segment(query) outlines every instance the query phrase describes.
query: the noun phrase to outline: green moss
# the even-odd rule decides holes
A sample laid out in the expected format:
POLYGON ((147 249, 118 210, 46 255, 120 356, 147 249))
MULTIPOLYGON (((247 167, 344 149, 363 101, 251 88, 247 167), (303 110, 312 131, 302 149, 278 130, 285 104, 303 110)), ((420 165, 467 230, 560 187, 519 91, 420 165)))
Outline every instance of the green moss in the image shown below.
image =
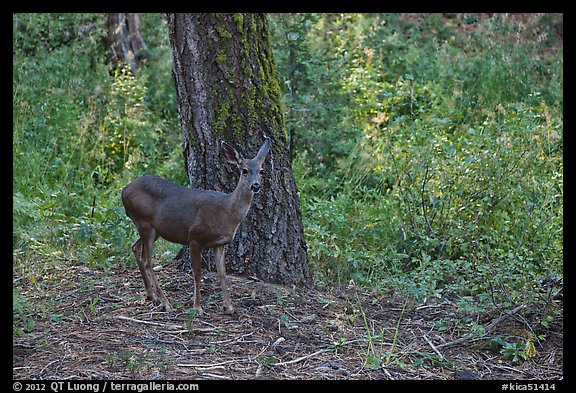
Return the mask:
MULTIPOLYGON (((258 74, 261 79, 263 84, 255 103, 258 113, 264 114, 266 124, 269 124, 277 140, 285 143, 288 139, 286 133, 286 129, 280 100, 281 96, 281 91, 274 58, 269 39, 269 35, 267 35, 268 41, 260 43, 264 47, 258 48, 259 53, 263 54, 259 59, 258 70, 258 74)), ((260 29, 260 35, 268 31, 266 18, 258 18, 258 27, 260 29)))
POLYGON ((250 34, 253 35, 256 33, 256 29, 255 16, 254 14, 250 14, 250 21, 249 26, 250 34))
POLYGON ((235 110, 231 116, 230 120, 231 126, 233 132, 238 135, 242 135, 244 130, 243 122, 242 119, 242 115, 236 111, 235 110))
MULTIPOLYGON (((253 75, 252 68, 250 65, 248 60, 245 60, 241 65, 242 70, 244 75, 246 79, 250 79, 252 76, 253 75)), ((247 57, 246 57, 246 59, 250 59, 247 57)))
POLYGON ((244 73, 245 77, 250 78, 252 75, 252 71, 249 63, 250 57, 250 46, 248 38, 248 33, 243 30, 242 28, 237 31, 239 32, 241 52, 242 59, 246 61, 241 61, 241 66, 244 73))
POLYGON ((221 26, 216 27, 216 29, 219 36, 224 39, 231 39, 232 37, 232 33, 227 30, 223 27, 221 26))
POLYGON ((225 51, 223 48, 219 49, 217 54, 216 57, 216 61, 221 67, 225 67, 227 65, 228 61, 228 56, 225 51))
POLYGON ((212 126, 213 132, 219 135, 222 135, 226 128, 227 120, 230 115, 231 106, 230 101, 226 100, 222 100, 219 108, 217 109, 212 126))
POLYGON ((237 30, 240 32, 242 32, 243 31, 244 15, 240 13, 234 13, 233 16, 233 21, 235 22, 237 30))
POLYGON ((249 128, 254 128, 256 124, 257 116, 255 108, 256 89, 253 85, 250 89, 246 89, 244 102, 246 106, 246 114, 248 114, 247 119, 247 124, 249 128))
POLYGON ((280 86, 269 41, 257 40, 267 31, 266 20, 261 16, 255 15, 245 16, 241 14, 233 14, 232 19, 235 27, 238 31, 234 38, 228 29, 221 26, 216 28, 218 35, 222 38, 221 47, 217 50, 216 61, 225 78, 236 80, 235 75, 240 71, 242 80, 251 79, 254 84, 249 87, 233 86, 230 90, 226 90, 227 97, 218 97, 216 101, 221 103, 214 116, 213 131, 222 137, 224 132, 232 132, 236 135, 241 135, 246 132, 246 128, 251 129, 255 128, 257 124, 265 124, 270 128, 278 142, 282 143, 287 141, 286 129, 280 103, 281 93, 280 86), (256 72, 251 65, 251 58, 254 53, 258 53, 256 72), (233 48, 240 53, 232 53, 231 39, 237 39, 239 44, 233 48), (238 62, 239 70, 235 69, 234 56, 239 56, 238 62))

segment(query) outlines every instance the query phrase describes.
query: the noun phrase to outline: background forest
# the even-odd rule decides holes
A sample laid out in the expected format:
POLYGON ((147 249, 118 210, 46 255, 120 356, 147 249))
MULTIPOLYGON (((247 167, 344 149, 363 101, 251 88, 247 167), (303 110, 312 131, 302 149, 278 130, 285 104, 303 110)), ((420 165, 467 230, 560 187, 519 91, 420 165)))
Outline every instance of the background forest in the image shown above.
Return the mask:
MULTIPOLYGON (((282 101, 292 149, 293 170, 299 189, 311 271, 316 285, 339 286, 353 284, 372 291, 396 293, 419 304, 447 299, 472 312, 490 309, 509 310, 524 303, 549 306, 560 289, 549 284, 563 277, 563 15, 555 14, 269 14, 270 33, 282 88, 282 101)), ((181 184, 188 184, 182 157, 182 142, 165 17, 160 14, 141 14, 142 34, 149 49, 139 55, 142 67, 135 77, 128 68, 111 68, 106 57, 104 14, 15 14, 13 20, 13 330, 15 338, 33 331, 37 318, 60 319, 57 305, 32 303, 25 293, 44 286, 54 270, 77 264, 112 274, 120 266, 136 267, 129 247, 137 235, 120 202, 120 191, 132 178, 155 173, 181 184)), ((159 240, 156 246, 157 263, 169 263, 180 247, 159 240)), ((545 340, 547 327, 560 313, 551 306, 540 321, 534 341, 545 340)), ((499 343, 516 355, 529 356, 529 350, 499 343)), ((479 324, 472 318, 460 322, 472 332, 479 324)))

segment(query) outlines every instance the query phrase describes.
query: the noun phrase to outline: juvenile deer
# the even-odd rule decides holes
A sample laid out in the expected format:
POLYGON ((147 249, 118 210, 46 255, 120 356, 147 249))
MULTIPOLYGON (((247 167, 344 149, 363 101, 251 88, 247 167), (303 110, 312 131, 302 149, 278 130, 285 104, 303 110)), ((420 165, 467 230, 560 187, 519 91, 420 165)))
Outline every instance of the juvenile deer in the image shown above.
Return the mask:
POLYGON ((253 197, 261 188, 262 167, 270 148, 270 140, 266 139, 253 159, 245 159, 233 148, 223 141, 221 145, 225 158, 240 169, 240 178, 234 191, 229 194, 213 191, 189 188, 176 184, 157 176, 144 176, 129 183, 122 191, 122 200, 126 213, 134 223, 140 237, 132 246, 146 290, 148 299, 155 304, 161 304, 165 311, 171 311, 172 307, 164 294, 152 269, 152 253, 154 241, 161 237, 171 242, 189 246, 190 254, 195 282, 195 293, 194 308, 202 312, 200 300, 201 254, 204 249, 213 248, 216 267, 222 288, 224 309, 226 313, 234 313, 227 289, 224 259, 224 246, 231 242, 240 223, 249 210, 253 197))

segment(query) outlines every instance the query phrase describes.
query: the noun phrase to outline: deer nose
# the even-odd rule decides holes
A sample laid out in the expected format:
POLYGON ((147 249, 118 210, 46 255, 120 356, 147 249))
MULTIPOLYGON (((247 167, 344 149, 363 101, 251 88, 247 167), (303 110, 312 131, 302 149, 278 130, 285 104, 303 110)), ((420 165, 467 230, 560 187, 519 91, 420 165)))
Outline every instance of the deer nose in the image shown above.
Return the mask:
POLYGON ((251 185, 251 189, 254 193, 258 193, 261 187, 262 186, 258 183, 254 183, 251 185))

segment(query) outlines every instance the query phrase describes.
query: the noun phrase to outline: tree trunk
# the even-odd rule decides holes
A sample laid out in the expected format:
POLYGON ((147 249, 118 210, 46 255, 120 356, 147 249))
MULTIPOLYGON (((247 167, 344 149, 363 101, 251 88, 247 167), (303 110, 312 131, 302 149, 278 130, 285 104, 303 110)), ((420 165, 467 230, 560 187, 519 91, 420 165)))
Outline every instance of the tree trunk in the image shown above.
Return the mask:
POLYGON ((136 75, 139 68, 139 58, 147 51, 147 47, 142 37, 140 30, 140 21, 139 14, 135 13, 108 13, 106 16, 107 32, 107 40, 109 51, 109 60, 114 69, 122 64, 128 64, 133 75, 136 75))
POLYGON ((253 158, 265 137, 271 138, 272 148, 266 161, 262 178, 262 190, 254 196, 251 208, 236 233, 235 239, 227 246, 226 263, 228 271, 242 275, 255 275, 265 281, 286 284, 308 284, 310 277, 298 193, 292 171, 285 126, 280 103, 280 90, 274 57, 268 40, 268 24, 264 14, 168 14, 169 35, 174 61, 174 76, 184 141, 184 162, 192 187, 215 190, 228 193, 233 190, 238 180, 238 169, 227 163, 220 150, 220 141, 224 140, 235 147, 245 158, 253 158))

